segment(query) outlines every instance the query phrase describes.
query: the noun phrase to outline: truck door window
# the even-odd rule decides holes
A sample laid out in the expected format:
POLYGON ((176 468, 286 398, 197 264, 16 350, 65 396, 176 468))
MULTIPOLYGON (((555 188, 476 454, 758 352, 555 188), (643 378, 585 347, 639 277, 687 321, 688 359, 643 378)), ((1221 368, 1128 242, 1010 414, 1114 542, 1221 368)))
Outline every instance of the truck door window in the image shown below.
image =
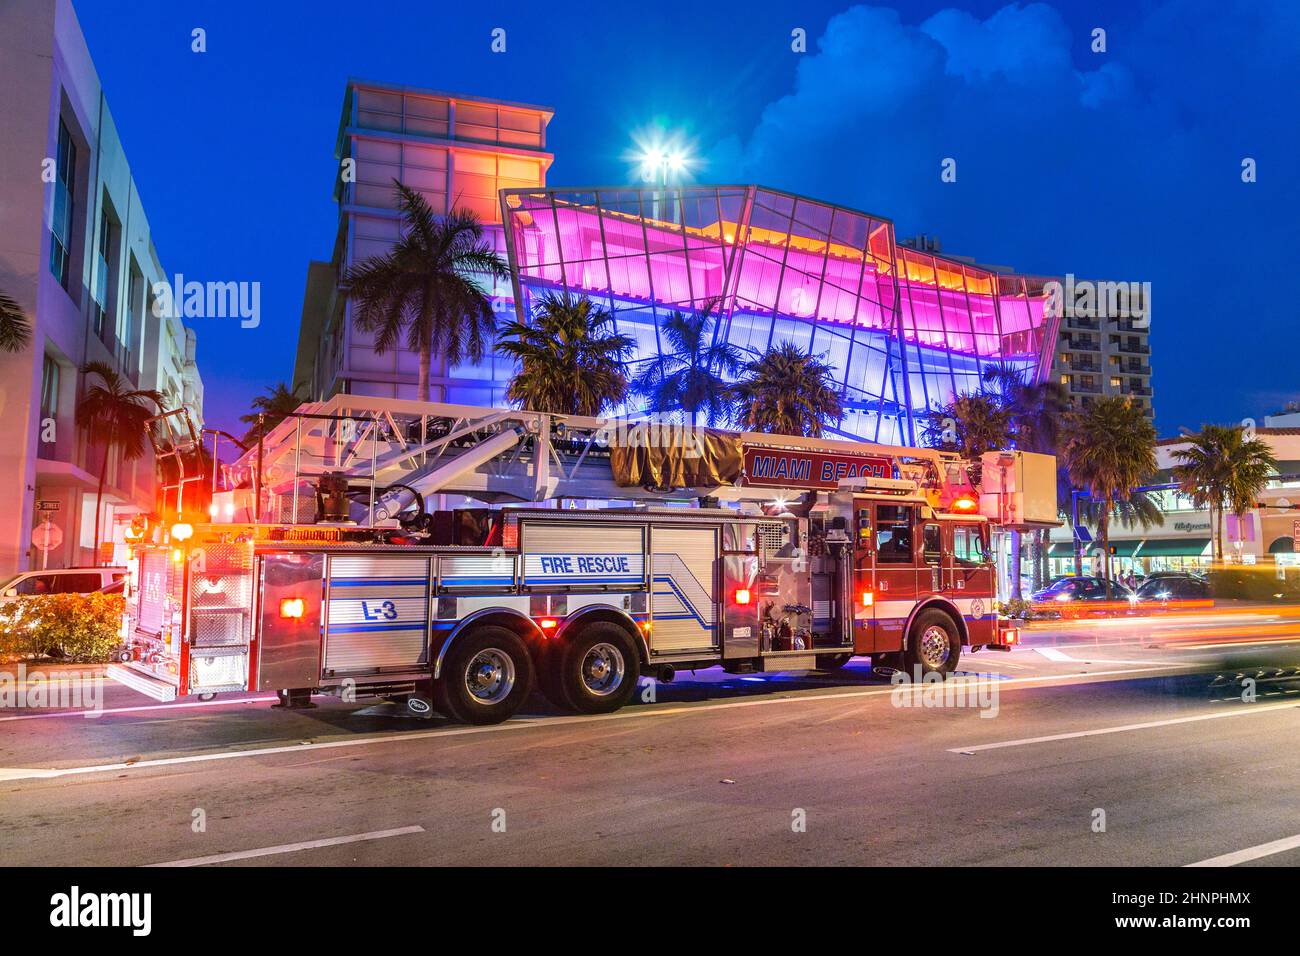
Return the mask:
POLYGON ((969 567, 979 566, 986 562, 986 556, 983 545, 982 529, 978 526, 957 526, 954 530, 954 558, 957 564, 969 567))
POLYGON ((938 566, 941 562, 942 549, 941 544, 941 527, 937 524, 925 524, 923 534, 923 553, 925 562, 930 565, 938 566))
POLYGON ((913 506, 888 505, 877 505, 876 537, 877 553, 877 562, 882 563, 911 564, 913 560, 913 542, 914 510, 913 506))

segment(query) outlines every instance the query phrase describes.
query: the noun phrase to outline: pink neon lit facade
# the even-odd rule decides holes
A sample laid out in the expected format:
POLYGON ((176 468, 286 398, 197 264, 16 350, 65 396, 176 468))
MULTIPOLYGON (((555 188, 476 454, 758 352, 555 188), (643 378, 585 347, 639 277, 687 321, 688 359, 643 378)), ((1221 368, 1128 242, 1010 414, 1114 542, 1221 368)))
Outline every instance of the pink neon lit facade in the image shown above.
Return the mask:
POLYGON ((835 429, 846 435, 890 442, 915 442, 915 413, 980 387, 983 368, 996 362, 1024 370, 1040 381, 1049 371, 1056 319, 1044 316, 1043 281, 984 269, 896 245, 891 221, 757 186, 689 187, 501 191, 507 248, 516 278, 515 306, 524 318, 535 295, 555 288, 585 294, 612 311, 619 330, 637 340, 636 366, 659 356, 659 323, 674 310, 689 311, 711 298, 720 298, 719 335, 756 354, 784 340, 821 356, 834 368, 847 412, 835 429))

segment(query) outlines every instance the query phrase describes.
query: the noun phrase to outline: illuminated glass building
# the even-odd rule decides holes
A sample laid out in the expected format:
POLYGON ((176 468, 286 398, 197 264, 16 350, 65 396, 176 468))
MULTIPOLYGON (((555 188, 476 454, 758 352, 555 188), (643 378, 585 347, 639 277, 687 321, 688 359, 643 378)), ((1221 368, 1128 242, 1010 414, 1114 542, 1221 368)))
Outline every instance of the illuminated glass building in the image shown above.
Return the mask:
MULTIPOLYGON (((309 267, 293 387, 305 398, 322 399, 339 391, 380 397, 416 398, 417 356, 403 347, 378 355, 373 336, 354 325, 354 305, 337 294, 338 277, 360 260, 386 252, 401 232, 392 182, 395 178, 421 193, 439 214, 455 204, 479 214, 489 243, 510 260, 515 277, 490 289, 498 315, 528 318, 534 298, 548 289, 588 295, 612 312, 619 331, 636 338, 636 367, 661 355, 660 323, 675 310, 687 311, 719 299, 717 333, 752 356, 786 340, 831 364, 847 412, 830 432, 892 443, 918 440, 915 413, 981 387, 981 370, 996 362, 1023 369, 1040 380, 1050 372, 1057 320, 1043 317, 1043 282, 900 246, 887 219, 753 185, 551 190, 547 185, 550 108, 353 79, 347 84, 336 144, 339 163, 352 162, 355 173, 335 183, 339 214, 332 259, 309 267)), ((480 362, 452 366, 434 356, 431 397, 458 404, 502 406, 515 365, 508 357, 491 353, 480 362)), ((643 400, 635 395, 622 413, 640 413, 643 400)))
MULTIPOLYGON (((1050 373, 1057 319, 1044 316, 1043 280, 1001 273, 897 245, 890 220, 759 186, 678 187, 501 190, 502 212, 519 316, 525 320, 536 296, 555 289, 586 295, 611 312, 619 331, 636 339, 635 369, 661 355, 660 325, 674 310, 689 311, 717 299, 715 334, 754 355, 784 341, 819 356, 832 367, 846 413, 830 433, 889 443, 916 443, 916 415, 961 393, 979 391, 984 368, 1002 363, 1040 381, 1050 373)), ((627 412, 639 410, 635 396, 627 412)))

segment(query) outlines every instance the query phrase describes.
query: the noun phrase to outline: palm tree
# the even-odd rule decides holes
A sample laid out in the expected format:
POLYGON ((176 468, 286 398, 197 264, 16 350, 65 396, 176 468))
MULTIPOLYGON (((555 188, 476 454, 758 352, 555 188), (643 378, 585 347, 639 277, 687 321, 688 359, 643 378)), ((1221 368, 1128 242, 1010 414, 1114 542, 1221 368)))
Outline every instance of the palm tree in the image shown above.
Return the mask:
POLYGON ((635 346, 633 338, 614 332, 612 315, 585 296, 573 296, 566 292, 561 295, 547 293, 534 310, 531 325, 512 321, 500 330, 499 351, 520 361, 521 368, 511 381, 506 396, 532 411, 598 416, 607 406, 621 404, 626 398, 629 383, 623 365, 635 346))
POLYGON ((144 454, 150 420, 162 412, 163 397, 159 391, 131 389, 129 382, 107 363, 95 360, 80 367, 82 376, 99 378, 99 384, 89 384, 76 408, 76 423, 88 431, 92 444, 97 444, 103 449, 96 500, 94 543, 97 564, 100 539, 102 502, 110 454, 114 448, 118 449, 123 461, 136 460, 144 454))
POLYGON ((733 386, 732 393, 737 403, 737 417, 742 428, 764 432, 819 437, 826 422, 844 414, 841 399, 833 384, 831 367, 789 342, 784 342, 744 365, 745 378, 733 386))
POLYGON ((380 355, 397 346, 404 335, 408 348, 418 354, 417 396, 429 402, 432 356, 435 350, 446 368, 466 361, 479 362, 496 327, 490 298, 475 278, 509 279, 509 268, 484 238, 482 223, 470 210, 455 210, 439 218, 420 194, 395 180, 404 235, 387 254, 370 257, 347 270, 339 285, 343 294, 357 303, 356 327, 376 334, 375 349, 380 355))
POLYGON ((670 350, 650 362, 633 385, 634 389, 648 397, 650 407, 654 412, 664 413, 680 409, 689 415, 692 425, 697 422, 699 413, 703 411, 709 424, 730 417, 732 404, 728 379, 736 376, 744 364, 744 356, 740 349, 716 338, 717 309, 720 301, 713 297, 689 314, 674 310, 660 325, 670 350))
POLYGON ((1188 448, 1173 452, 1180 461, 1172 470, 1175 479, 1197 507, 1208 507, 1214 531, 1214 559, 1216 563, 1223 561, 1223 514, 1229 510, 1240 520, 1254 505, 1272 475, 1276 473, 1278 462, 1268 445, 1259 439, 1246 439, 1243 426, 1204 425, 1199 433, 1191 434, 1188 448))
POLYGON ((949 403, 930 408, 920 416, 921 436, 924 445, 956 452, 972 464, 973 480, 978 483, 978 467, 980 458, 984 452, 1004 447, 1009 443, 1011 432, 1011 416, 1009 411, 996 396, 989 394, 961 394, 949 403))
POLYGON ((261 416, 263 433, 272 429, 297 409, 301 403, 301 399, 283 381, 264 389, 265 394, 255 397, 250 403, 252 411, 240 417, 240 421, 250 425, 244 437, 244 444, 250 444, 258 439, 258 421, 261 416))
POLYGON ((1062 423, 1061 452, 1066 462, 1069 475, 1075 486, 1087 490, 1099 504, 1098 526, 1103 558, 1103 577, 1109 582, 1109 525, 1118 503, 1130 501, 1133 489, 1156 470, 1155 445, 1156 433, 1153 425, 1140 406, 1133 404, 1127 396, 1106 396, 1085 408, 1067 413, 1062 423))
POLYGON ((16 301, 4 292, 0 290, 0 350, 12 353, 22 351, 31 341, 31 327, 23 311, 16 301))

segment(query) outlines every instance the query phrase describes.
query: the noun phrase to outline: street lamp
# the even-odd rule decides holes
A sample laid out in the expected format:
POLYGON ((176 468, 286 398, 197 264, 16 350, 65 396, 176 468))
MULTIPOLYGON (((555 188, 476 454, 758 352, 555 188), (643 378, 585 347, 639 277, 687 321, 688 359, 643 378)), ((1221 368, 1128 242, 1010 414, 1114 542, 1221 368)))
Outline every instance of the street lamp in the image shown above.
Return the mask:
MULTIPOLYGON (((634 137, 635 149, 632 155, 633 160, 639 167, 642 180, 665 189, 672 183, 678 183, 694 161, 686 145, 678 135, 669 139, 657 133, 648 138, 634 137)), ((661 197, 657 195, 652 199, 651 216, 657 220, 661 219, 660 208, 661 197)), ((674 204, 666 203, 670 210, 674 204)))
POLYGON ((677 180, 690 164, 691 159, 683 148, 668 148, 661 146, 653 146, 642 149, 637 158, 640 165, 643 179, 664 186, 668 186, 670 174, 677 180))

